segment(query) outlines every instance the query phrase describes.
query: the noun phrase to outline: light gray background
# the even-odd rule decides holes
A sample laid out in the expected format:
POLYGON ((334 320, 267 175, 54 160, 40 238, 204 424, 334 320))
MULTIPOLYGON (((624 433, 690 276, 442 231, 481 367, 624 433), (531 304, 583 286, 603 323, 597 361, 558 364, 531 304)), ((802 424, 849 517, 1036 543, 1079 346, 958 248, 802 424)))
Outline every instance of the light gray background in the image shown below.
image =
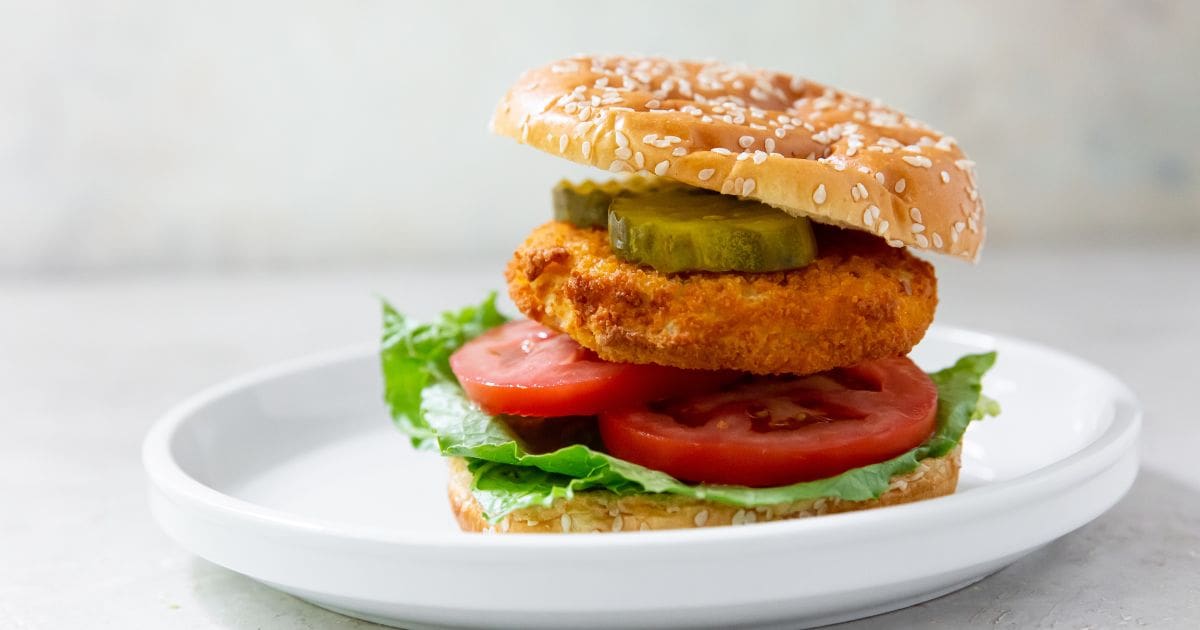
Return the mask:
POLYGON ((547 189, 557 177, 587 171, 486 133, 490 109, 521 70, 580 51, 640 52, 739 61, 790 71, 883 99, 956 136, 978 167, 994 241, 1083 239, 1100 243, 1192 239, 1200 235, 1200 80, 1200 3, 1178 2, 636 2, 477 2, 146 0, 0 2, 0 272, 344 266, 364 262, 432 261, 507 250, 547 213, 547 189))
POLYGON ((0 629, 115 628, 368 628, 265 588, 195 557, 160 534, 147 512, 138 449, 145 431, 168 407, 201 388, 262 365, 376 338, 379 293, 421 318, 501 287, 500 269, 515 243, 548 214, 548 188, 558 177, 588 172, 485 132, 491 107, 519 70, 579 51, 632 51, 736 60, 788 70, 877 96, 955 134, 979 166, 992 236, 980 266, 939 261, 940 322, 1021 336, 1062 348, 1102 365, 1130 384, 1146 405, 1142 474, 1127 499, 1093 523, 968 590, 903 611, 851 627, 1024 628, 1200 627, 1200 430, 1193 401, 1200 344, 1200 80, 1200 4, 1181 2, 661 2, 454 4, 365 1, 0 0, 0 629))

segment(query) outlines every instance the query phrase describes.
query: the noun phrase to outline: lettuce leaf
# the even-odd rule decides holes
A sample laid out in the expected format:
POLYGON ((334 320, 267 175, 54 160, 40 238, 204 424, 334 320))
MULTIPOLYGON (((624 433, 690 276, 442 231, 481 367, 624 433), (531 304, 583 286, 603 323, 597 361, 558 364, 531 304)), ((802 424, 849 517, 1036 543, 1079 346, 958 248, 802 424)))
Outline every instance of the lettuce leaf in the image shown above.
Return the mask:
POLYGON ((385 381, 385 396, 398 427, 411 438, 415 447, 439 451, 443 455, 465 457, 474 476, 474 493, 488 519, 494 521, 515 510, 536 505, 545 505, 583 490, 601 488, 620 494, 666 493, 748 507, 829 497, 851 500, 874 499, 887 490, 891 477, 913 471, 921 459, 942 456, 955 448, 970 422, 998 412, 998 404, 982 395, 981 378, 995 361, 995 353, 967 355, 949 367, 929 375, 938 388, 937 429, 925 443, 895 458, 824 479, 771 488, 716 485, 689 485, 661 472, 640 466, 577 443, 548 453, 529 453, 501 419, 485 412, 468 400, 449 369, 448 358, 462 344, 506 319, 495 310, 493 293, 482 304, 446 314, 434 325, 414 325, 385 302, 382 365, 385 381))
POLYGON ((429 384, 450 383, 458 385, 449 365, 449 356, 466 342, 507 320, 495 307, 496 294, 492 292, 480 305, 443 313, 438 321, 431 323, 414 323, 385 301, 383 305, 382 370, 385 381, 385 398, 400 429, 410 437, 414 447, 421 449, 433 449, 436 434, 425 420, 421 411, 422 392, 429 384))

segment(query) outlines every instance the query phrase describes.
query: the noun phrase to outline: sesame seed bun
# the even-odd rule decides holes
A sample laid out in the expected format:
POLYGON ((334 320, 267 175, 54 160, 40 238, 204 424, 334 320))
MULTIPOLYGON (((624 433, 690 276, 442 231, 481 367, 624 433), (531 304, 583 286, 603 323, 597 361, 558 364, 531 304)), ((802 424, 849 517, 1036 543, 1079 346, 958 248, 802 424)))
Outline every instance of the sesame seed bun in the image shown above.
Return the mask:
POLYGON ((953 139, 882 104, 792 75, 710 62, 682 62, 653 58, 579 56, 524 73, 500 103, 491 122, 494 132, 567 159, 618 173, 654 174, 710 190, 759 200, 797 216, 877 234, 896 247, 906 246, 976 260, 985 238, 983 209, 971 163, 953 139))
POLYGON ((558 500, 549 507, 526 508, 513 512, 492 526, 484 519, 481 508, 471 492, 472 476, 462 458, 450 458, 450 476, 448 494, 455 517, 463 531, 497 533, 570 533, 636 531, 712 527, 801 518, 894 505, 952 494, 956 488, 960 464, 960 449, 956 448, 943 457, 922 460, 914 472, 892 478, 889 490, 873 501, 843 501, 836 499, 817 499, 750 509, 665 494, 643 494, 619 496, 604 490, 592 490, 578 493, 570 500, 558 500))

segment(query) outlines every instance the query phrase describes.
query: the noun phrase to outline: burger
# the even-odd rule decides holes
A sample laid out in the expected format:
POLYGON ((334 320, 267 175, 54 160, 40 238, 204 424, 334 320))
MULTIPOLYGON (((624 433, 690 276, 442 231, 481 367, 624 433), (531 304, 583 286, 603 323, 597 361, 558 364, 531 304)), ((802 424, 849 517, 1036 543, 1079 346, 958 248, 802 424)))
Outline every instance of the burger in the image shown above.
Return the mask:
POLYGON ((449 458, 449 503, 462 530, 479 532, 615 532, 737 525, 869 509, 932 498, 955 492, 962 438, 969 423, 998 411, 980 389, 995 354, 970 355, 928 374, 907 357, 933 320, 937 299, 935 269, 911 250, 975 261, 985 238, 984 218, 973 167, 954 139, 880 103, 789 74, 716 63, 619 56, 577 56, 525 73, 502 99, 491 123, 495 132, 557 156, 609 172, 600 181, 560 182, 553 190, 553 220, 536 228, 516 250, 505 271, 509 297, 525 318, 510 320, 496 309, 494 296, 428 323, 416 323, 385 302, 381 358, 386 400, 397 425, 417 447, 449 458))

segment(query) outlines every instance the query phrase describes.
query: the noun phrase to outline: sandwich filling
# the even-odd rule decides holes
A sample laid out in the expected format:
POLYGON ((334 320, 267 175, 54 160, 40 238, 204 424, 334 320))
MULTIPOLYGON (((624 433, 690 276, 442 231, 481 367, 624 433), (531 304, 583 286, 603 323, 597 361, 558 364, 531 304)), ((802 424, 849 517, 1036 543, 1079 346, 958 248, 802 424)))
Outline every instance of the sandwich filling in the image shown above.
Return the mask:
POLYGON ((665 472, 637 464, 609 453, 597 436, 595 418, 577 417, 541 419, 490 413, 471 400, 451 369, 450 357, 470 341, 506 323, 490 296, 478 305, 446 313, 432 323, 416 323, 385 303, 382 356, 386 400, 398 428, 410 437, 414 447, 465 459, 474 478, 472 490, 488 521, 495 522, 514 511, 533 506, 547 506, 583 491, 604 490, 620 495, 663 493, 751 508, 822 498, 858 501, 877 498, 888 490, 891 479, 916 469, 922 459, 942 457, 957 447, 969 422, 998 413, 998 405, 982 395, 981 378, 995 361, 994 353, 967 355, 951 366, 928 375, 937 390, 933 432, 918 445, 892 457, 823 478, 768 487, 685 482, 665 472))
POLYGON ((922 459, 943 457, 955 451, 969 422, 997 413, 997 405, 981 394, 981 378, 994 362, 994 353, 969 355, 941 371, 925 374, 906 356, 931 323, 936 305, 936 279, 930 265, 872 235, 808 222, 764 205, 663 180, 635 178, 624 182, 560 184, 554 195, 556 220, 540 227, 518 248, 506 272, 511 299, 528 319, 510 321, 495 309, 495 296, 426 324, 414 323, 385 302, 382 358, 386 398, 396 422, 417 447, 464 459, 474 497, 491 523, 519 510, 593 491, 619 495, 666 494, 752 509, 824 498, 859 502, 881 497, 894 477, 916 471, 922 459))

